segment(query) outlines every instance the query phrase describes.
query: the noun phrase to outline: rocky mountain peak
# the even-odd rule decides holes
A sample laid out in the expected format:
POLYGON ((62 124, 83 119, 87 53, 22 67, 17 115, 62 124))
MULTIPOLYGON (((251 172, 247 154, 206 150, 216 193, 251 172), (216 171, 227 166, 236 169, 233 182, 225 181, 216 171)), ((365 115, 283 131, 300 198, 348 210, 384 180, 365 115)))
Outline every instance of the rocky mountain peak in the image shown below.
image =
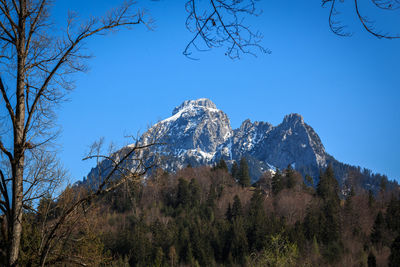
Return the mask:
POLYGON ((247 131, 253 126, 253 122, 252 124, 250 119, 245 119, 247 120, 243 121, 240 127, 240 131, 247 131))
POLYGON ((172 115, 174 115, 180 111, 185 110, 183 109, 201 108, 214 109, 216 110, 217 108, 215 104, 209 99, 205 98, 199 98, 201 99, 193 100, 187 100, 185 101, 180 105, 174 108, 172 115))
POLYGON ((283 169, 290 165, 297 169, 307 170, 307 173, 318 173, 319 168, 326 166, 326 153, 321 141, 312 128, 305 123, 301 115, 294 113, 285 116, 281 124, 274 126, 267 122, 258 121, 252 122, 248 119, 244 121, 238 129, 232 130, 228 116, 223 111, 219 110, 213 102, 205 97, 195 100, 187 100, 173 110, 172 116, 159 122, 149 129, 142 137, 142 141, 155 140, 167 144, 163 153, 166 157, 161 167, 173 172, 189 164, 193 166, 206 165, 213 165, 222 158, 226 159, 229 166, 234 161, 240 161, 241 157, 245 157, 249 161, 253 181, 257 180, 263 172, 271 168, 283 169))
MULTIPOLYGON (((140 142, 147 143, 155 140, 166 145, 154 147, 148 154, 153 156, 142 156, 145 160, 151 162, 160 157, 159 167, 172 172, 189 165, 194 166, 206 165, 211 166, 216 164, 220 159, 224 159, 229 166, 235 161, 239 162, 242 157, 246 158, 249 166, 252 182, 257 181, 262 174, 269 170, 283 169, 290 165, 304 175, 308 174, 318 179, 319 171, 332 163, 336 172, 341 179, 345 179, 349 169, 357 170, 356 167, 340 163, 327 153, 318 135, 311 126, 304 122, 303 117, 296 113, 286 115, 281 123, 275 126, 267 122, 259 121, 252 122, 248 119, 243 122, 239 128, 232 130, 228 116, 223 111, 219 110, 211 100, 204 98, 195 100, 187 100, 175 108, 172 116, 157 123, 141 136, 140 142)), ((98 181, 99 172, 103 176, 107 174, 112 164, 110 160, 104 160, 90 172, 85 183, 90 184, 98 181)), ((124 169, 136 169, 137 160, 133 157, 125 162, 124 169)), ((126 146, 112 156, 118 158, 126 152, 126 146)), ((372 179, 368 188, 373 188, 372 179)), ((340 179, 339 184, 345 181, 340 179)))
POLYGON ((202 164, 209 164, 213 159, 218 147, 229 139, 232 135, 232 131, 229 119, 225 113, 217 109, 216 105, 211 100, 204 98, 194 100, 187 100, 173 110, 172 116, 161 121, 151 128, 145 135, 149 135, 151 139, 160 140, 167 144, 172 151, 172 155, 177 156, 181 163, 177 166, 184 166, 188 162, 192 162, 196 161, 202 164))
POLYGON ((296 113, 292 113, 287 115, 284 117, 283 123, 286 124, 287 124, 304 123, 304 119, 303 118, 300 114, 296 113))

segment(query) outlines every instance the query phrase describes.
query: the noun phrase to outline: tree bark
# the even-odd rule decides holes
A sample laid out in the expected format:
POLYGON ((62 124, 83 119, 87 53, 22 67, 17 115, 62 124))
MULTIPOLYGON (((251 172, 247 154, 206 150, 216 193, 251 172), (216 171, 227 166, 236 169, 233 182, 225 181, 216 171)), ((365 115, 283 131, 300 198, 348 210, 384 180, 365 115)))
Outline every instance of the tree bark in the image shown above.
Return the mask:
MULTIPOLYGON (((52 122, 52 118, 48 118, 42 108, 49 103, 55 103, 64 96, 58 94, 63 89, 70 89, 72 83, 64 81, 64 76, 74 72, 84 71, 84 66, 79 61, 88 58, 78 52, 82 41, 92 36, 109 32, 113 29, 131 26, 143 23, 142 13, 130 12, 134 2, 129 0, 125 3, 105 16, 98 19, 91 19, 80 27, 74 23, 73 15, 68 20, 67 30, 64 37, 57 38, 53 41, 49 41, 53 36, 45 30, 51 30, 48 15, 49 2, 45 0, 0 0, 0 42, 1 50, 0 59, 5 61, 6 71, 12 72, 11 76, 5 76, 5 80, 10 77, 15 83, 15 89, 8 94, 2 80, 2 73, 0 73, 0 91, 12 123, 13 132, 12 141, 11 136, 5 139, 12 144, 10 149, 0 141, 0 152, 8 157, 11 174, 5 177, 0 168, 0 198, 3 197, 5 201, 1 199, 0 210, 4 215, 1 222, 4 226, 1 230, 6 244, 6 266, 18 266, 19 253, 21 245, 23 210, 26 195, 32 187, 39 184, 29 184, 24 193, 24 184, 28 185, 29 182, 24 182, 24 178, 28 178, 24 172, 26 168, 25 155, 26 149, 32 149, 27 140, 33 138, 39 139, 46 136, 46 140, 40 140, 38 145, 42 145, 48 142, 46 129, 48 120, 52 122), (38 117, 45 117, 43 125, 41 120, 34 121, 38 117), (57 85, 49 91, 47 86, 52 86, 52 82, 57 85), (36 124, 32 128, 33 120, 36 124), (28 136, 28 130, 32 131, 28 136)), ((52 241, 58 228, 63 222, 59 223, 49 239, 46 253, 42 260, 44 265, 52 241)), ((44 179, 42 183, 48 183, 44 179)))
POLYGON ((8 262, 10 266, 17 266, 19 253, 22 228, 23 204, 23 187, 24 165, 24 150, 25 142, 24 137, 25 115, 25 65, 26 61, 25 44, 25 32, 26 10, 26 0, 21 0, 19 3, 19 9, 20 11, 18 23, 17 55, 18 59, 17 64, 16 103, 15 111, 16 110, 14 126, 14 160, 12 163, 12 185, 13 189, 12 204, 12 211, 10 227, 11 239, 10 241, 9 256, 8 262))

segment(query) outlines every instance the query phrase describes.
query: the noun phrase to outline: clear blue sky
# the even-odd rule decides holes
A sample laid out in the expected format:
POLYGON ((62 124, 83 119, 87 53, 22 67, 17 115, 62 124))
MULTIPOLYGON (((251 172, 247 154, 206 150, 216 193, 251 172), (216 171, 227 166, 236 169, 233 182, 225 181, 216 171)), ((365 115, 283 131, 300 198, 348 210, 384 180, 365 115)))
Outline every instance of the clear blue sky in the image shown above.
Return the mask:
MULTIPOLYGON (((251 23, 264 34, 263 45, 272 51, 271 55, 247 56, 237 62, 225 57, 223 49, 199 54, 200 61, 189 60, 182 55, 183 48, 191 38, 184 25, 186 15, 183 1, 160 0, 155 2, 139 1, 138 7, 146 7, 155 21, 154 31, 150 31, 141 26, 106 36, 96 37, 87 43, 87 48, 95 57, 88 62, 90 69, 88 73, 76 75, 77 87, 69 96, 70 101, 61 105, 58 122, 64 131, 57 142, 62 145, 60 158, 70 173, 72 180, 82 179, 95 164, 80 161, 91 143, 101 137, 120 146, 130 142, 124 136, 143 132, 152 123, 169 116, 173 108, 185 100, 208 97, 229 116, 233 128, 239 127, 244 119, 268 121, 275 125, 281 122, 285 114, 294 112, 302 114, 306 122, 316 130, 325 146, 327 152, 343 162, 369 168, 376 172, 384 173, 393 179, 400 180, 400 163, 398 154, 400 150, 400 89, 400 41, 379 40, 367 34, 354 20, 355 14, 350 12, 344 14, 353 36, 345 38, 334 35, 328 28, 328 9, 321 8, 320 1, 280 1, 261 1, 258 6, 263 9, 263 14, 251 23)), ((56 2, 53 12, 57 23, 63 22, 69 8, 83 16, 100 15, 121 1, 93 0, 67 0, 56 2)), ((385 22, 380 25, 389 27, 393 25, 385 22)))

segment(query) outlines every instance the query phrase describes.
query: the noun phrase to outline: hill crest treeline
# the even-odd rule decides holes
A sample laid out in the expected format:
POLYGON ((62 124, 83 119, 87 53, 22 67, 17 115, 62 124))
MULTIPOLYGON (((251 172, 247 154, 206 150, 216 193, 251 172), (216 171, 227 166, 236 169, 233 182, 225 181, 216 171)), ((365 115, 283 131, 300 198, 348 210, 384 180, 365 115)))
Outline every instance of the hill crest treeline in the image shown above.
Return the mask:
MULTIPOLYGON (((246 161, 242 162, 230 171, 222 160, 214 167, 187 167, 173 174, 158 169, 144 183, 128 183, 82 207, 82 212, 77 214, 65 236, 60 238, 63 242, 55 243, 48 261, 51 266, 78 265, 77 262, 84 262, 90 266, 283 266, 386 266, 399 266, 400 203, 398 186, 387 186, 383 180, 379 192, 365 191, 355 178, 348 186, 348 193, 344 196, 331 167, 323 171, 317 184, 309 177, 302 178, 301 174, 289 167, 281 172, 264 174, 258 182, 250 186, 246 161)), ((67 188, 58 202, 45 198, 41 200, 38 214, 29 213, 25 217, 21 265, 36 266, 35 252, 40 245, 40 233, 44 224, 52 224, 52 218, 56 218, 63 201, 68 205, 68 200, 86 192, 82 187, 67 188)))

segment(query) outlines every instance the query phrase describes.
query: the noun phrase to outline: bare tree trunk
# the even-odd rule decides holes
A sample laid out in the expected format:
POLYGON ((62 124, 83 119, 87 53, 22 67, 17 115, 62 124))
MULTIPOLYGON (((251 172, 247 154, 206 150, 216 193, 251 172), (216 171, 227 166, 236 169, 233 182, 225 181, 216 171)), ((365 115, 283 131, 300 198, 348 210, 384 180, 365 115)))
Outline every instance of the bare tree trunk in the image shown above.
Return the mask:
MULTIPOLYGON (((22 231, 23 210, 25 201, 30 201, 43 197, 40 193, 34 196, 30 195, 43 183, 53 184, 42 177, 30 177, 26 162, 30 163, 29 154, 25 154, 27 149, 34 153, 34 147, 46 144, 55 136, 47 129, 53 120, 51 113, 53 105, 63 98, 66 91, 72 88, 72 82, 67 81, 64 77, 69 74, 85 70, 81 61, 89 57, 79 52, 83 41, 92 36, 106 33, 116 29, 144 23, 142 19, 143 12, 132 12, 133 1, 129 0, 103 17, 90 19, 80 25, 76 22, 77 18, 73 15, 68 16, 68 25, 65 33, 55 37, 47 32, 53 30, 49 22, 48 11, 50 4, 47 0, 0 0, 0 90, 13 130, 13 136, 5 139, 13 143, 4 145, 1 138, 4 133, 0 133, 0 156, 6 155, 9 162, 5 176, 0 163, 0 212, 4 215, 2 223, 4 226, 2 230, 6 244, 7 266, 17 266, 18 262, 22 231), (8 77, 15 81, 15 90, 11 90, 3 83, 2 76, 7 77, 8 72, 12 74, 8 77), (32 146, 32 139, 38 143, 32 146), (12 173, 8 173, 9 165, 12 173)), ((53 232, 46 248, 50 249, 50 244, 55 236, 53 232)), ((62 225, 63 221, 55 228, 54 233, 62 225)))
POLYGON ((13 189, 14 193, 12 203, 13 201, 12 219, 12 223, 10 231, 11 235, 10 249, 9 258, 9 266, 16 266, 18 257, 21 237, 22 229, 22 207, 23 187, 22 183, 23 173, 23 163, 24 159, 22 154, 15 167, 15 174, 13 184, 13 189))
POLYGON ((18 23, 18 32, 17 51, 18 55, 17 68, 16 108, 14 134, 14 162, 12 162, 13 179, 12 218, 12 222, 10 231, 11 235, 9 254, 9 266, 16 266, 18 259, 22 229, 23 195, 24 158, 25 135, 24 137, 25 117, 25 65, 26 61, 25 44, 25 26, 26 4, 26 0, 21 0, 19 3, 19 7, 20 13, 18 23))

